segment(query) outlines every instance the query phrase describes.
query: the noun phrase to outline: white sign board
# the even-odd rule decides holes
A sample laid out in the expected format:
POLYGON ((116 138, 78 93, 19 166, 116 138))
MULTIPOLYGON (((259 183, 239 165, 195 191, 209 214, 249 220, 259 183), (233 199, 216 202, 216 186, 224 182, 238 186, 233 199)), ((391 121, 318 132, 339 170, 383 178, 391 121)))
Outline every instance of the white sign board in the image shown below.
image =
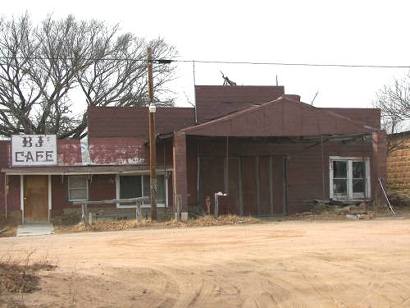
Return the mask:
POLYGON ((38 166, 57 165, 57 148, 56 135, 13 135, 11 139, 12 166, 38 166))

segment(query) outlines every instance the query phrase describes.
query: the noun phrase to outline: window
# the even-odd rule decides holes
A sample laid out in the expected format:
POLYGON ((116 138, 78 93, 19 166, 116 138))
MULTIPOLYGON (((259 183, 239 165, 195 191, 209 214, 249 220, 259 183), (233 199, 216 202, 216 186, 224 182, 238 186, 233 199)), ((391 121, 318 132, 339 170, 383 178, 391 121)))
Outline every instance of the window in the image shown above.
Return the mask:
POLYGON ((331 199, 348 200, 364 199, 370 197, 370 166, 368 158, 354 158, 334 157, 330 157, 330 197, 331 199))
MULTIPOLYGON (((119 197, 119 199, 123 199, 150 196, 150 175, 128 175, 126 176, 119 176, 119 184, 117 187, 117 194, 119 197)), ((167 181, 166 176, 162 175, 157 175, 157 205, 167 206, 167 181)))
POLYGON ((79 176, 75 175, 77 176, 69 176, 68 179, 68 197, 69 201, 87 200, 88 198, 88 180, 87 176, 79 176))

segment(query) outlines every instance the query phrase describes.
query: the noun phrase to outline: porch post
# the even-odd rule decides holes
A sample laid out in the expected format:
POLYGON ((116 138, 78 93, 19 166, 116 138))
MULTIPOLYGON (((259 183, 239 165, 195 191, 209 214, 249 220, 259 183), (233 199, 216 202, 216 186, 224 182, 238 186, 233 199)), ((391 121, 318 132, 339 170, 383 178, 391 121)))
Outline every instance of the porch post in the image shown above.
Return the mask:
POLYGON ((186 137, 185 133, 178 133, 178 132, 174 134, 173 151, 173 165, 174 169, 173 176, 174 201, 174 206, 178 206, 178 200, 180 203, 181 215, 181 219, 186 220, 188 217, 188 207, 187 184, 187 164, 186 137))
POLYGON ((386 166, 387 154, 386 133, 383 131, 379 132, 372 132, 372 170, 371 172, 373 176, 371 182, 372 186, 371 189, 375 207, 379 205, 383 202, 383 197, 380 185, 379 186, 378 178, 382 179, 383 184, 386 184, 387 167, 386 166))

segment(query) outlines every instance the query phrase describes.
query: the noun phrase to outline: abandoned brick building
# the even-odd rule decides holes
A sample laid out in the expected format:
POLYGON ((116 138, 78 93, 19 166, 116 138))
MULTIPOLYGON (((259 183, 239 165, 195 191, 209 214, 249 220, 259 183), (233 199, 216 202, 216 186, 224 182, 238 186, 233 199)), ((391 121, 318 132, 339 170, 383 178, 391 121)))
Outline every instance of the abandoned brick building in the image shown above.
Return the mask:
MULTIPOLYGON (((301 102, 299 96, 286 94, 282 86, 195 86, 196 108, 174 108, 158 107, 156 114, 157 143, 158 205, 160 213, 172 215, 177 200, 184 212, 198 212, 204 209, 205 198, 209 195, 213 206, 215 193, 220 192, 227 194, 220 198, 219 213, 265 216, 290 214, 306 210, 313 199, 376 200, 380 197, 376 179, 386 177, 386 145, 384 132, 380 130, 380 113, 379 109, 319 108, 301 102)), ((88 112, 88 140, 73 140, 65 139, 57 141, 57 163, 52 166, 16 166, 11 163, 11 141, 1 141, 0 148, 1 179, 0 184, 1 209, 8 217, 16 217, 24 222, 49 220, 66 213, 78 210, 78 205, 73 205, 72 200, 103 200, 144 196, 149 195, 148 107, 89 107, 88 112)), ((118 204, 105 207, 126 210, 126 206, 118 204)))

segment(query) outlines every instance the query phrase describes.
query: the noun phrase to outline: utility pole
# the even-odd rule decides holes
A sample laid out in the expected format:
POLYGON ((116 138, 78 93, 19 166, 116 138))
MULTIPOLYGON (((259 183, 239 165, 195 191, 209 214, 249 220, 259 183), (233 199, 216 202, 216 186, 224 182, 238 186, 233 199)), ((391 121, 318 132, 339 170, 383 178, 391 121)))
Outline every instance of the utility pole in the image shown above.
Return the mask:
POLYGON ((149 140, 150 162, 150 186, 151 220, 157 220, 157 205, 156 198, 157 188, 156 165, 156 136, 155 119, 156 107, 154 104, 153 81, 153 73, 152 50, 149 46, 147 51, 148 55, 148 87, 150 103, 149 106, 149 140))

